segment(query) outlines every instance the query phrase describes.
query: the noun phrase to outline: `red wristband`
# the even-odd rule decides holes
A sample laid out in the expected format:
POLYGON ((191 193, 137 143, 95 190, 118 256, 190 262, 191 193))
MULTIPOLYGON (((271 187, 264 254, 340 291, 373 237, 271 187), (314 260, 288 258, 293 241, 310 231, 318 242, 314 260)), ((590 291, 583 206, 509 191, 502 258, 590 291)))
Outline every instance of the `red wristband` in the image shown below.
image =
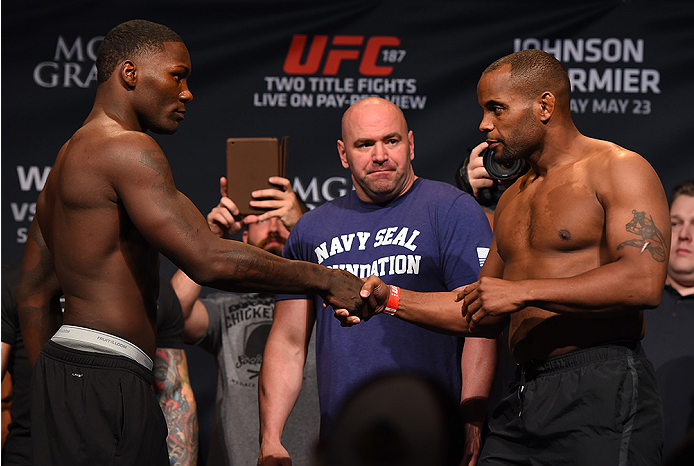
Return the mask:
POLYGON ((390 285, 390 296, 385 308, 384 312, 393 316, 396 312, 399 304, 400 298, 400 288, 394 285, 390 285))

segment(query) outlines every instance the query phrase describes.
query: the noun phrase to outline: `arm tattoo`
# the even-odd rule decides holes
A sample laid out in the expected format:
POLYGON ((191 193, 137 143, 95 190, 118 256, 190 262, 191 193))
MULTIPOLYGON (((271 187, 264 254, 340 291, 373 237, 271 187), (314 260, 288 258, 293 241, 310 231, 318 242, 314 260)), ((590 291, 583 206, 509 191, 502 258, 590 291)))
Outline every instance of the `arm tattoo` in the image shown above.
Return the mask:
POLYGON ((160 202, 161 192, 167 192, 167 181, 169 178, 170 169, 168 166, 168 162, 162 151, 157 150, 142 150, 139 161, 158 175, 156 183, 151 186, 153 200, 160 202))
POLYGON ((159 174, 162 178, 166 178, 167 173, 166 164, 166 160, 161 151, 157 150, 142 150, 140 157, 140 162, 159 174))
POLYGON ((666 251, 665 241, 663 236, 656 226, 651 215, 646 216, 646 213, 633 210, 634 217, 630 222, 626 224, 626 231, 639 236, 641 238, 624 241, 617 248, 618 251, 627 246, 638 247, 642 252, 647 249, 655 261, 660 262, 664 262, 667 256, 666 251))
POLYGON ((167 439, 167 443, 171 465, 182 466, 196 464, 198 455, 198 426, 196 406, 190 385, 184 350, 180 349, 165 349, 157 348, 154 366, 154 389, 165 416, 169 433, 167 439))
POLYGON ((168 161, 162 151, 158 150, 142 150, 139 161, 144 165, 156 173, 160 177, 156 182, 152 184, 150 193, 152 201, 157 205, 161 213, 172 221, 184 235, 188 243, 194 238, 197 231, 186 216, 173 214, 172 212, 176 207, 174 195, 177 191, 174 186, 168 161))

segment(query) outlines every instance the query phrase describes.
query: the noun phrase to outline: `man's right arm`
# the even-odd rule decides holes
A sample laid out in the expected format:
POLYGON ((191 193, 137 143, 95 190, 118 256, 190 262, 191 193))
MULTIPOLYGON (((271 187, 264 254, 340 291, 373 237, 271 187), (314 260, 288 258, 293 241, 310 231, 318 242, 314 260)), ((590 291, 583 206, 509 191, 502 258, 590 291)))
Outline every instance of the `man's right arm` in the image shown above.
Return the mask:
MULTIPOLYGON (((429 330, 450 335, 495 338, 502 332, 508 321, 507 316, 497 317, 488 317, 471 331, 462 311, 462 301, 465 291, 465 286, 462 291, 438 292, 417 292, 404 289, 400 289, 400 300, 394 316, 408 322, 429 330)), ((345 309, 335 309, 334 317, 339 320, 342 326, 349 327, 357 324, 383 312, 384 304, 387 299, 389 286, 375 276, 370 276, 365 281, 362 288, 362 296, 366 298, 375 298, 376 305, 372 303, 361 315, 352 315, 345 309)))
POLYGON ((265 347, 259 379, 260 449, 258 465, 262 466, 275 465, 291 465, 289 455, 281 443, 281 437, 284 426, 299 395, 303 379, 303 372, 310 337, 315 318, 312 301, 301 299, 278 301, 275 305, 272 327, 265 347))
MULTIPOLYGON (((466 294, 477 282, 462 287, 461 291, 437 292, 418 292, 400 289, 400 297, 395 317, 435 332, 454 335, 493 338, 499 336, 509 322, 509 316, 488 316, 471 330, 467 317, 463 314, 464 301, 466 294)), ((336 309, 334 315, 340 322, 342 326, 352 326, 383 312, 385 306, 380 304, 390 295, 389 286, 377 277, 372 275, 365 280, 361 292, 363 297, 374 300, 370 304, 361 314, 351 315, 344 309, 336 309)), ((496 235, 493 236, 488 255, 478 277, 503 277, 504 263, 496 248, 496 235)), ((495 216, 504 210, 504 198, 499 201, 495 216)))
POLYGON ((197 283, 229 291, 279 292, 320 294, 331 305, 356 310, 365 306, 360 294, 361 280, 346 271, 334 270, 312 263, 286 260, 258 248, 234 241, 227 241, 214 235, 200 212, 188 198, 176 189, 168 161, 159 147, 151 137, 143 135, 129 135, 127 140, 119 141, 121 155, 109 178, 135 227, 151 245, 167 257, 197 283))

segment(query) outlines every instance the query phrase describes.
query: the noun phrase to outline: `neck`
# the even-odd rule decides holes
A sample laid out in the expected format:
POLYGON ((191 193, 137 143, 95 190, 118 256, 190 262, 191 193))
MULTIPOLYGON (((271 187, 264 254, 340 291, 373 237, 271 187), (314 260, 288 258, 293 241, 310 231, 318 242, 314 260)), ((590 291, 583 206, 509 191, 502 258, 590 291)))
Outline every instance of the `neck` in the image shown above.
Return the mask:
POLYGON ((87 118, 86 122, 99 117, 105 117, 117 123, 127 130, 145 132, 133 110, 129 105, 128 95, 124 95, 120 90, 115 90, 106 82, 98 86, 92 110, 87 118))
POLYGON ((685 280, 677 279, 668 274, 666 279, 666 283, 674 288, 682 296, 686 296, 694 294, 694 279, 690 280, 685 280))
POLYGON ((582 144, 585 138, 572 123, 570 126, 565 128, 560 131, 549 131, 543 140, 541 145, 529 156, 527 160, 535 173, 539 175, 545 173, 554 166, 566 163, 570 163, 577 157, 583 156, 583 151, 578 150, 578 145, 582 144))

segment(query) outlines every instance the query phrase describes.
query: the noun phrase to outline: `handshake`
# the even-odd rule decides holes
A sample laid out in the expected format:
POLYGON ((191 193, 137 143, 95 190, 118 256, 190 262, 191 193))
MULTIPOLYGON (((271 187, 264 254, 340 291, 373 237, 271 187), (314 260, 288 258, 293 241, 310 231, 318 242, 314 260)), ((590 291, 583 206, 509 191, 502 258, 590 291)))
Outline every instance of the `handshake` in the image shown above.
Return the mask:
POLYGON ((357 324, 385 311, 387 305, 391 304, 391 289, 397 287, 391 287, 374 275, 364 279, 360 279, 348 272, 337 269, 331 269, 331 274, 335 279, 333 288, 329 288, 326 292, 319 292, 324 301, 324 306, 331 305, 335 311, 335 317, 340 321, 342 326, 348 327, 357 324))
POLYGON ((334 307, 334 317, 345 327, 351 327, 376 315, 385 312, 406 321, 430 330, 455 335, 494 338, 502 331, 508 322, 509 315, 522 309, 528 304, 523 298, 523 289, 516 283, 506 280, 489 277, 484 277, 458 290, 443 292, 415 292, 388 285, 373 275, 362 281, 352 275, 352 279, 361 283, 358 298, 349 305, 343 306, 324 296, 325 301, 334 307), (518 298, 510 301, 503 297, 510 295, 518 298))

